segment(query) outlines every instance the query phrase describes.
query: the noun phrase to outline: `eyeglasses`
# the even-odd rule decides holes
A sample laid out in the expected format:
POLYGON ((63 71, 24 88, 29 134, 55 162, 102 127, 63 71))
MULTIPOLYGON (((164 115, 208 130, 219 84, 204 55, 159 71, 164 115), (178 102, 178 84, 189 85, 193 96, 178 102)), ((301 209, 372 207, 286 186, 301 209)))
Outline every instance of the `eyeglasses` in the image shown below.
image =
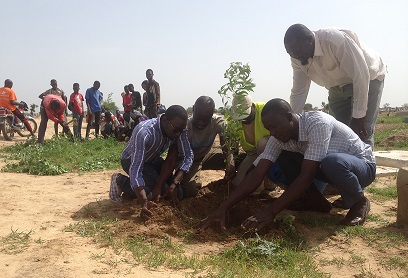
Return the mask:
POLYGON ((169 119, 168 121, 172 128, 174 134, 180 133, 187 130, 188 129, 184 128, 175 127, 169 119))

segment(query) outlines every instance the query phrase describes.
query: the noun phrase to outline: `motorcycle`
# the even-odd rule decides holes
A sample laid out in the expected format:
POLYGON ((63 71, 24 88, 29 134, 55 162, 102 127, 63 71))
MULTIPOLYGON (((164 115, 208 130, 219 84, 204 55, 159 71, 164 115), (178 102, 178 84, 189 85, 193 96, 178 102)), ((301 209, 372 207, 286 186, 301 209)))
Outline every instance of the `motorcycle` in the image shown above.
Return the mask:
MULTIPOLYGON (((5 139, 9 141, 13 139, 15 131, 22 137, 27 137, 32 134, 28 131, 23 122, 17 117, 7 108, 0 107, 0 130, 3 135, 5 139)), ((22 104, 17 106, 17 109, 24 113, 27 120, 30 124, 34 133, 37 131, 37 123, 34 118, 30 115, 23 112, 29 110, 27 104, 23 101, 22 104)))

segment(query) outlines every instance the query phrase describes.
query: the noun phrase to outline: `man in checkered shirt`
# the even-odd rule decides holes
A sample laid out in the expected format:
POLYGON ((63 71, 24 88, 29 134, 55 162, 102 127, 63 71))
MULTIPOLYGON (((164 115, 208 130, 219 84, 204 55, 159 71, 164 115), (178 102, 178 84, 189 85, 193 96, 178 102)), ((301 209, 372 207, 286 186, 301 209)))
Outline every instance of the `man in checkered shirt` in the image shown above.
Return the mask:
POLYGON ((246 219, 242 224, 243 229, 259 229, 271 223, 277 214, 285 208, 293 207, 299 210, 310 210, 328 212, 332 206, 314 186, 313 179, 317 178, 323 181, 328 182, 338 189, 341 195, 341 200, 336 201, 345 209, 349 209, 344 221, 344 225, 361 225, 365 220, 370 208, 369 200, 364 196, 364 188, 371 184, 375 178, 376 170, 375 160, 371 147, 363 142, 349 127, 323 112, 306 112, 302 114, 295 114, 289 104, 281 99, 273 99, 266 104, 262 112, 262 121, 266 129, 270 131, 271 136, 264 151, 254 163, 252 170, 247 175, 236 191, 211 214, 200 223, 200 229, 205 229, 213 223, 219 221, 222 228, 225 228, 225 212, 252 193, 261 182, 274 162, 278 163, 288 181, 288 186, 284 193, 275 201, 262 211, 246 219))

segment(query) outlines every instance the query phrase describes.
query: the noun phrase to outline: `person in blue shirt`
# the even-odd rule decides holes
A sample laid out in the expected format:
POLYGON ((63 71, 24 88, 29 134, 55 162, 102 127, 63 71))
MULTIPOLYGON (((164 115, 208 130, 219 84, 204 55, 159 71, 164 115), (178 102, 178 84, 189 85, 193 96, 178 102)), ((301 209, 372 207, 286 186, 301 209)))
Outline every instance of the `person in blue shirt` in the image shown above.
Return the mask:
POLYGON ((140 122, 134 129, 130 139, 122 154, 121 161, 122 168, 129 176, 118 173, 112 175, 109 195, 110 199, 116 202, 138 198, 141 208, 140 216, 146 220, 152 217, 151 207, 155 207, 159 199, 167 196, 171 198, 174 206, 179 206, 179 202, 183 197, 183 191, 181 186, 181 182, 185 174, 189 171, 194 159, 193 153, 188 140, 186 128, 187 122, 187 113, 185 109, 178 105, 172 105, 167 109, 166 113, 156 118, 140 122), (168 154, 166 160, 162 159, 161 155, 168 150, 168 154), (177 165, 177 159, 179 157, 181 162, 177 165), (175 169, 175 175, 172 174, 175 169), (178 151, 178 155, 174 154, 178 151))
POLYGON ((103 94, 99 90, 100 86, 100 82, 99 81, 95 81, 93 85, 93 87, 87 89, 85 97, 88 111, 88 121, 86 131, 86 139, 89 139, 89 135, 91 127, 93 120, 95 123, 95 136, 98 137, 99 131, 99 125, 102 108, 102 104, 101 103, 103 99, 103 94))

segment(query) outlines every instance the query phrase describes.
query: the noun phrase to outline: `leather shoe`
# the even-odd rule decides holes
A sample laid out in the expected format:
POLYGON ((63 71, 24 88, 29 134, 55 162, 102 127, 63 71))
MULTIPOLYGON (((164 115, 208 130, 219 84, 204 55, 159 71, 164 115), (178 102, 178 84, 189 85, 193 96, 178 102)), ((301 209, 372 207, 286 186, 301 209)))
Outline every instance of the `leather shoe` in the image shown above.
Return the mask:
POLYGON ((367 216, 370 210, 370 203, 368 199, 364 196, 361 200, 351 207, 344 220, 343 223, 344 224, 348 226, 352 226, 361 225, 364 223, 367 216))

